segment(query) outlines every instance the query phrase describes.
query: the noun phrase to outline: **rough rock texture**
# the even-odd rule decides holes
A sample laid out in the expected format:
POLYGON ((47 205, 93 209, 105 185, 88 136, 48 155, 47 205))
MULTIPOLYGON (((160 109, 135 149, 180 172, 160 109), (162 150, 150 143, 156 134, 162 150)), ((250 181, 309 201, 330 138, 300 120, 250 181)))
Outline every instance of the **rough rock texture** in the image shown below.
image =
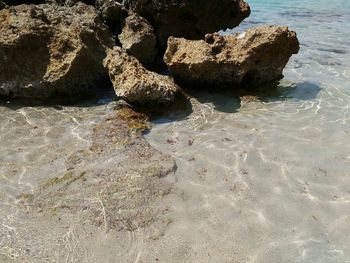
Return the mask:
POLYGON ((155 30, 156 34, 161 46, 165 46, 169 36, 180 37, 184 37, 188 39, 201 39, 207 33, 211 33, 223 29, 235 27, 250 14, 250 10, 249 5, 242 0, 221 0, 219 4, 217 0, 142 0, 127 0, 130 8, 144 17, 151 23, 155 30))
POLYGON ((126 18, 124 24, 121 34, 118 37, 121 44, 123 48, 131 55, 135 57, 143 64, 149 65, 153 63, 157 54, 156 43, 156 38, 154 34, 152 26, 143 18, 136 14, 132 14, 126 18))
POLYGON ((221 36, 217 34, 207 34, 205 40, 193 41, 180 38, 169 38, 167 51, 164 56, 164 60, 177 80, 217 86, 237 84, 257 84, 281 79, 283 77, 282 72, 290 57, 299 52, 299 43, 295 32, 289 31, 287 27, 277 26, 264 26, 252 29, 244 33, 227 36, 221 36))
POLYGON ((92 6, 79 3, 71 7, 64 7, 52 5, 22 5, 0 11, 0 95, 27 98, 42 100, 59 95, 84 95, 91 92, 98 81, 107 76, 107 72, 104 68, 102 62, 106 55, 106 47, 111 47, 113 43, 110 33, 105 27, 98 14, 92 6))
POLYGON ((108 69, 111 81, 112 81, 116 94, 130 103, 141 104, 152 104, 167 103, 173 101, 179 89, 177 85, 167 76, 165 76, 146 70, 137 59, 127 54, 120 47, 115 47, 114 49, 109 51, 107 57, 104 61, 104 65, 108 69))

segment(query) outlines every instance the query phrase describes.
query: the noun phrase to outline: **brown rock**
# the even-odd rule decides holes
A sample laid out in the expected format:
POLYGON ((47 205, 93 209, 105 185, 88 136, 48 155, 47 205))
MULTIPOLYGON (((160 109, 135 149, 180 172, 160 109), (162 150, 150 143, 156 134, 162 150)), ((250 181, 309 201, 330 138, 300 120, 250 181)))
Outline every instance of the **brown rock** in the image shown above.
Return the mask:
POLYGON ((281 79, 283 77, 282 72, 290 57, 299 52, 299 43, 295 32, 289 31, 287 27, 277 26, 265 26, 251 29, 244 33, 227 36, 221 36, 217 34, 207 34, 205 40, 193 41, 180 38, 169 38, 168 45, 164 60, 170 69, 175 78, 181 81, 198 83, 207 85, 224 86, 232 86, 232 84, 257 84, 281 79))
POLYGON ((152 26, 143 18, 136 14, 132 14, 125 19, 124 26, 121 33, 118 37, 120 42, 125 50, 131 55, 137 58, 142 64, 149 65, 153 63, 157 54, 156 43, 156 38, 154 34, 152 26))
POLYGON ((0 15, 0 95, 43 100, 50 98, 56 98, 60 95, 67 95, 71 98, 93 92, 98 81, 107 76, 106 71, 103 66, 102 62, 106 55, 106 47, 112 46, 113 42, 110 34, 103 24, 94 7, 79 3, 71 7, 67 7, 52 5, 33 5, 29 6, 23 5, 1 10, 0 15))
POLYGON ((206 33, 211 33, 223 29, 235 27, 250 14, 250 10, 249 5, 242 0, 223 0, 219 2, 216 0, 134 0, 128 0, 129 7, 134 11, 139 14, 150 22, 154 28, 160 45, 165 47, 169 36, 180 37, 184 37, 188 39, 202 39, 206 33))
POLYGON ((120 47, 115 47, 114 49, 109 51, 107 57, 104 61, 104 65, 108 69, 111 81, 112 81, 116 94, 130 103, 139 104, 152 104, 167 103, 173 101, 179 89, 177 85, 167 76, 165 76, 146 70, 137 59, 127 54, 120 47))

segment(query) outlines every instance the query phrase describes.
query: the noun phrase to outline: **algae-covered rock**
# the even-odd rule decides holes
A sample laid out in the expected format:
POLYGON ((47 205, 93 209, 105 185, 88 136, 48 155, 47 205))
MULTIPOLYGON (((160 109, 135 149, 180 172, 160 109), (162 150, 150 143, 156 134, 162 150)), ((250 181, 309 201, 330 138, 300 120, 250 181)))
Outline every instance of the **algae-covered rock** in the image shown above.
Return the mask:
POLYGON ((150 128, 147 117, 124 106, 117 109, 108 115, 99 123, 94 126, 91 132, 91 147, 85 150, 80 150, 67 157, 65 163, 66 169, 65 173, 43 181, 29 194, 18 195, 19 202, 33 212, 39 210, 41 215, 47 217, 63 216, 69 214, 76 217, 76 219, 94 224, 98 227, 105 227, 111 230, 129 230, 124 220, 130 221, 134 228, 146 227, 162 216, 156 208, 156 203, 171 190, 172 184, 162 178, 174 172, 175 168, 175 162, 172 158, 157 151, 150 146, 144 138, 142 134, 150 128), (100 210, 102 204, 104 211, 100 210))
POLYGON ((17 262, 39 262, 43 260, 47 262, 85 262, 87 250, 93 256, 92 262, 108 262, 112 255, 112 263, 117 257, 122 263, 130 259, 130 254, 122 255, 131 236, 143 233, 147 236, 154 229, 165 231, 169 224, 171 215, 168 203, 164 203, 164 198, 171 193, 175 179, 174 174, 176 166, 173 158, 154 149, 142 136, 150 127, 148 117, 131 109, 121 102, 116 102, 111 109, 94 124, 85 126, 91 129, 84 137, 89 143, 82 143, 77 150, 57 152, 58 161, 55 157, 55 164, 43 164, 51 167, 46 175, 40 172, 30 186, 18 189, 10 195, 6 194, 2 203, 8 216, 0 217, 1 246, 0 255, 10 256, 17 262), (13 220, 12 212, 14 212, 19 220, 13 220))

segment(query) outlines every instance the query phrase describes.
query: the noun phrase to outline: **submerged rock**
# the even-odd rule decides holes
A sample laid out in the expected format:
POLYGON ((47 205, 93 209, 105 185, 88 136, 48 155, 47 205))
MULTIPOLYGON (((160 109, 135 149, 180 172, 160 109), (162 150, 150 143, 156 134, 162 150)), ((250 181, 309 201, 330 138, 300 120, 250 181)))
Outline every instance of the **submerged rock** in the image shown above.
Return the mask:
MULTIPOLYGON (((2 239, 3 243, 9 240, 11 246, 5 248, 1 252, 8 251, 17 255, 16 262, 38 262, 39 258, 44 259, 48 262, 58 262, 65 261, 70 253, 74 252, 74 261, 86 262, 86 250, 91 244, 90 253, 99 255, 92 262, 110 262, 110 254, 101 261, 101 256, 107 251, 103 244, 112 244, 112 249, 122 249, 117 251, 125 251, 125 241, 138 230, 144 233, 152 233, 153 228, 166 230, 171 220, 169 205, 162 202, 167 195, 171 194, 176 166, 175 160, 170 156, 162 153, 153 148, 143 137, 143 133, 149 129, 150 125, 146 116, 136 112, 127 107, 117 104, 115 110, 102 117, 101 121, 95 124, 88 137, 92 144, 80 147, 68 155, 57 154, 61 169, 48 174, 29 192, 25 192, 17 196, 18 216, 22 221, 12 222, 18 231, 15 236, 7 235, 2 239), (67 233, 73 233, 74 242, 80 242, 73 250, 67 246, 71 239, 64 238, 67 233), (31 253, 21 253, 30 247, 31 253), (109 243, 103 243, 99 237, 109 243), (93 242, 98 242, 98 247, 93 242)), ((118 255, 118 262, 128 262, 120 259, 122 253, 118 255)), ((130 259, 130 254, 125 254, 126 259, 130 259)), ((10 196, 13 203, 14 198, 10 196)), ((113 256, 112 262, 116 260, 113 256)))
POLYGON ((128 0, 127 3, 132 10, 144 17, 150 22, 155 29, 156 34, 161 46, 166 46, 166 42, 169 36, 182 37, 190 39, 200 39, 207 33, 211 33, 223 29, 232 28, 240 24, 240 22, 250 15, 250 10, 249 5, 242 0, 223 0, 219 3, 215 0, 174 0, 170 1, 166 0, 128 0))
POLYGON ((149 65, 153 63, 157 54, 156 42, 156 38, 154 34, 152 26, 143 18, 136 14, 132 14, 126 18, 125 17, 124 25, 121 33, 118 37, 121 44, 124 49, 131 55, 137 58, 141 63, 145 65, 149 65))
POLYGON ((174 100, 176 94, 179 90, 179 87, 174 83, 172 79, 167 76, 162 75, 146 70, 137 59, 129 55, 120 48, 116 47, 108 53, 107 57, 104 61, 104 65, 108 69, 109 75, 115 90, 116 95, 126 100, 127 102, 137 104, 159 104, 168 103, 174 100))
POLYGON ((282 72, 290 57, 299 52, 299 43, 295 32, 289 31, 287 27, 277 26, 264 26, 252 29, 244 33, 227 36, 222 36, 218 34, 210 34, 206 35, 205 40, 193 41, 180 38, 169 38, 168 45, 164 60, 170 69, 176 79, 185 82, 192 82, 206 85, 223 86, 230 86, 234 84, 257 84, 272 81, 279 80, 283 77, 282 72))
POLYGON ((107 73, 103 66, 102 62, 106 55, 106 47, 111 47, 113 43, 112 37, 94 7, 79 3, 71 7, 52 5, 21 5, 0 11, 0 94, 5 96, 45 100, 49 98, 56 98, 60 95, 79 96, 94 92, 98 81, 106 77, 107 73))

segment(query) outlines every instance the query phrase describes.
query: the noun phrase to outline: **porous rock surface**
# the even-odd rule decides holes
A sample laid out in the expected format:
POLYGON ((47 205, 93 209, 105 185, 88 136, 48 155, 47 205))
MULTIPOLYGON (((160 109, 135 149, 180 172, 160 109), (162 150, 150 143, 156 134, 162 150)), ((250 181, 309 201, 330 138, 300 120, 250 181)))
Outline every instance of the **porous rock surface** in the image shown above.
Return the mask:
POLYGON ((155 30, 157 37, 160 42, 160 46, 165 46, 169 36, 180 37, 184 37, 190 39, 201 39, 207 33, 211 33, 223 29, 232 28, 240 24, 240 22, 250 15, 250 10, 249 5, 242 0, 223 0, 218 2, 217 0, 132 0, 128 0, 127 3, 130 9, 141 15, 151 23, 155 30))
POLYGON ((130 14, 130 16, 126 17, 124 22, 122 31, 118 37, 123 49, 127 51, 131 55, 135 57, 143 64, 149 65, 153 63, 157 54, 157 50, 156 46, 157 42, 152 27, 145 19, 140 16, 136 14, 130 14))
POLYGON ((299 52, 299 43, 295 32, 291 31, 286 27, 278 26, 263 26, 248 30, 247 32, 226 36, 222 36, 218 34, 210 34, 206 35, 205 40, 193 41, 182 38, 169 37, 167 50, 164 56, 164 60, 170 69, 176 79, 185 82, 193 82, 208 85, 232 86, 232 84, 257 84, 272 81, 279 80, 283 77, 282 72, 290 57, 299 52))
POLYGON ((104 63, 105 67, 108 69, 109 75, 115 90, 116 95, 124 99, 128 102, 142 105, 147 104, 161 104, 168 103, 174 100, 176 94, 179 90, 179 88, 170 77, 158 74, 147 70, 142 65, 137 59, 129 55, 119 47, 116 47, 109 51, 104 63))
POLYGON ((94 7, 79 3, 71 7, 52 5, 22 5, 0 10, 0 95, 15 97, 43 100, 60 95, 79 95, 92 92, 98 81, 108 76, 102 62, 106 55, 106 48, 113 45, 112 37, 94 7))

